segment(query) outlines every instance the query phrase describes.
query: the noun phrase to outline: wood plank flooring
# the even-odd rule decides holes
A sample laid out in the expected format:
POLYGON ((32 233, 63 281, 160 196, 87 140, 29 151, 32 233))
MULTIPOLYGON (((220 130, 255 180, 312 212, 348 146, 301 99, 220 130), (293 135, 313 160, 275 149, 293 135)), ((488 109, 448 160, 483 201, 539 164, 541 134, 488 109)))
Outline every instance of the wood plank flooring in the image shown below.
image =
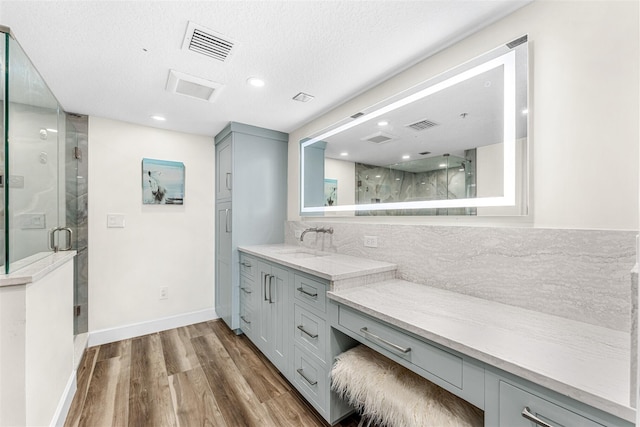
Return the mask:
MULTIPOLYGON (((176 426, 211 426, 234 427, 297 426, 324 427, 328 425, 244 335, 237 336, 219 319, 87 349, 78 371, 78 388, 65 423, 65 427, 176 426)), ((355 414, 340 423, 338 427, 356 427, 360 419, 355 414)))

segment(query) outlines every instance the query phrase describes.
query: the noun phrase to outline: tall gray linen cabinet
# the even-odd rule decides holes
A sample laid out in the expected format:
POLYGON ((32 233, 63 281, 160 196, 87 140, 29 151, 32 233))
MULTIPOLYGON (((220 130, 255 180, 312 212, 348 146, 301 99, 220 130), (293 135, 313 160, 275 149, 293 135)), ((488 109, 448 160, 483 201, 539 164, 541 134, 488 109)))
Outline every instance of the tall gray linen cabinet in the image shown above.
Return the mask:
POLYGON ((215 311, 231 329, 239 333, 239 313, 240 309, 239 280, 239 257, 237 249, 238 245, 249 245, 282 243, 284 239, 284 227, 286 218, 287 196, 287 170, 288 134, 235 122, 231 122, 215 138, 216 152, 215 195, 216 200, 215 269, 215 311))

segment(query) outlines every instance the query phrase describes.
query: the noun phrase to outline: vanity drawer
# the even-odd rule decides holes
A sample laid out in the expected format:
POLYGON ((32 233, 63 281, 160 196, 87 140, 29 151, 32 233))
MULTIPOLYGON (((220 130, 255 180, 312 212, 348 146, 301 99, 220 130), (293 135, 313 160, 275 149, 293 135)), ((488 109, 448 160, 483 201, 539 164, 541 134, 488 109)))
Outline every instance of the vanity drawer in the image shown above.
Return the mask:
POLYGON ((253 311, 250 306, 247 305, 246 302, 241 302, 240 307, 240 329, 248 336, 252 336, 252 317, 253 311))
POLYGON ((463 359, 456 355, 429 344, 374 319, 341 306, 339 306, 338 323, 360 337, 361 341, 374 349, 396 361, 403 360, 410 363, 460 389, 463 387, 463 359))
POLYGON ((328 375, 315 360, 311 357, 303 350, 294 345, 294 384, 296 388, 322 415, 328 412, 326 406, 326 401, 328 382, 328 375))
POLYGON ((240 268, 240 273, 250 279, 255 281, 257 276, 257 263, 256 259, 252 257, 242 253, 240 253, 240 260, 239 264, 240 268))
POLYGON ((499 392, 499 426, 504 427, 529 427, 537 424, 531 418, 527 419, 524 414, 526 409, 528 413, 527 416, 536 418, 552 426, 572 426, 595 427, 602 427, 603 425, 582 416, 566 408, 557 405, 503 381, 500 381, 499 392))
POLYGON ((326 295, 327 285, 323 283, 295 273, 294 280, 294 288, 295 300, 303 303, 321 312, 326 312, 326 295))
POLYGON ((308 310, 296 303, 294 307, 294 322, 293 326, 294 342, 301 347, 306 349, 322 362, 325 363, 326 345, 327 339, 326 334, 327 332, 325 320, 312 313, 308 310))

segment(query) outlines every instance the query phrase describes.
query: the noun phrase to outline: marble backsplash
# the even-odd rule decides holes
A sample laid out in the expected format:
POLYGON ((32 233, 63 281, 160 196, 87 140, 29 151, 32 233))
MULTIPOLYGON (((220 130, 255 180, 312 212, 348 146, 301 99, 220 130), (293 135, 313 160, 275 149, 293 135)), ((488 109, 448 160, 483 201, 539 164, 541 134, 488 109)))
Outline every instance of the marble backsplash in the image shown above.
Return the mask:
POLYGON ((309 227, 332 226, 334 234, 307 233, 303 245, 312 248, 395 263, 398 265, 398 278, 554 315, 626 332, 631 332, 631 272, 636 260, 635 231, 612 231, 557 229, 474 227, 376 224, 345 222, 289 221, 285 230, 285 243, 302 244, 294 234, 309 227), (364 235, 377 237, 378 248, 364 247, 364 235))

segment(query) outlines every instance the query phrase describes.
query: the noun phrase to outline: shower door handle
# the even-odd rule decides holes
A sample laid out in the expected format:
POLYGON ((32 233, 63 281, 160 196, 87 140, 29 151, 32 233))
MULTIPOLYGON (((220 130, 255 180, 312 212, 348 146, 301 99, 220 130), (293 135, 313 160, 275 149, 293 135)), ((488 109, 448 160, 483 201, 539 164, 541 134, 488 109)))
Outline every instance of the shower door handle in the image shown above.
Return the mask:
POLYGON ((71 228, 67 227, 58 227, 52 228, 49 232, 49 249, 54 251, 54 252, 71 250, 73 245, 73 232, 71 228), (68 233, 67 247, 58 247, 55 243, 55 237, 57 232, 62 231, 68 233))

